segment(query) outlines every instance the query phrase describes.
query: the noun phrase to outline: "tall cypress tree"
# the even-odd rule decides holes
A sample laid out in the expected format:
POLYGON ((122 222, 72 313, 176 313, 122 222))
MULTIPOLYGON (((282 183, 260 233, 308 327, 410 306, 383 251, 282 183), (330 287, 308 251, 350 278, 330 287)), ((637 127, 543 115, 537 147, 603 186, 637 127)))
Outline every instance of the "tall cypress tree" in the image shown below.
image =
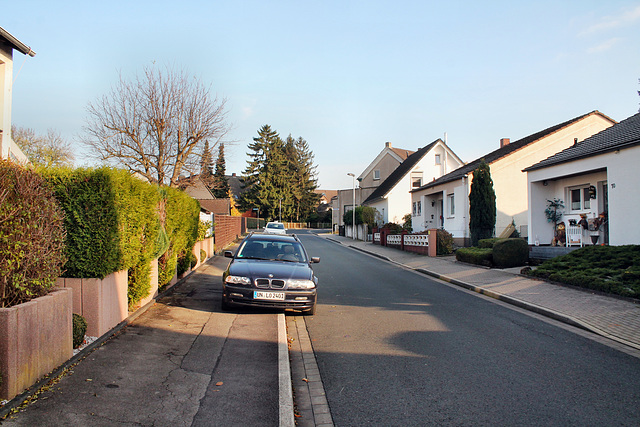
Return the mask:
POLYGON ((493 237, 495 227, 496 215, 496 198, 491 177, 489 165, 482 159, 481 163, 474 171, 469 197, 470 219, 469 225, 470 229, 472 246, 477 246, 479 239, 489 238, 493 237))
POLYGON ((218 156, 215 165, 215 171, 213 175, 213 191, 214 197, 219 198, 229 198, 229 185, 226 176, 226 163, 224 155, 224 144, 220 143, 218 151, 218 156))

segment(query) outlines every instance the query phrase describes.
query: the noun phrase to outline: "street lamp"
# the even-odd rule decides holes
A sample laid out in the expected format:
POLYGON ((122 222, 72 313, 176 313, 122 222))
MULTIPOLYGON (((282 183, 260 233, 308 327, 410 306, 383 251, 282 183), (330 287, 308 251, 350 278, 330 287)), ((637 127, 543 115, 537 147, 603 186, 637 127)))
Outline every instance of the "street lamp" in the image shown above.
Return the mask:
POLYGON ((353 188, 352 203, 353 201, 352 208, 352 239, 354 240, 356 239, 355 235, 356 231, 355 216, 355 175, 352 173, 348 173, 347 175, 352 177, 353 181, 353 188))

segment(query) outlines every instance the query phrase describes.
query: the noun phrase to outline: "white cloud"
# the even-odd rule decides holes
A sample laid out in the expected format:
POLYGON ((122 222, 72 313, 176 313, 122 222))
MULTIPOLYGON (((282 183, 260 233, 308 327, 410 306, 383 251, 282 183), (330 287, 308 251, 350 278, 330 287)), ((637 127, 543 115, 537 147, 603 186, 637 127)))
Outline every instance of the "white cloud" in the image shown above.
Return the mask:
POLYGON ((600 21, 586 28, 580 35, 587 35, 631 25, 640 19, 640 6, 638 6, 633 9, 629 9, 622 12, 617 15, 603 17, 600 21))
POLYGON ((592 54, 601 53, 609 50, 616 44, 622 40, 621 38, 611 38, 599 44, 588 49, 587 48, 587 53, 592 54))

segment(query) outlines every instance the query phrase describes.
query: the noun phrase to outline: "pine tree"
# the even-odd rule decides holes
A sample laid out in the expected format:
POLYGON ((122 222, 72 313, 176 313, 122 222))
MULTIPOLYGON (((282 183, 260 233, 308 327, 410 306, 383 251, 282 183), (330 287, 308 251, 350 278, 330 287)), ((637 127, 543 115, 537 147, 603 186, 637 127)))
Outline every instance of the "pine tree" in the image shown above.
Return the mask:
POLYGON ((319 196, 314 193, 317 184, 313 155, 309 149, 307 142, 302 138, 294 139, 290 134, 284 142, 280 137, 278 133, 266 125, 259 130, 258 135, 249 146, 251 152, 247 167, 244 173, 246 191, 242 196, 239 204, 242 210, 260 208, 261 216, 270 219, 281 219, 285 221, 300 221, 306 219, 309 214, 315 210, 319 196))
POLYGON ((489 165, 482 159, 481 163, 473 173, 473 179, 469 196, 470 220, 469 224, 471 236, 471 245, 475 247, 480 239, 489 238, 493 237, 496 218, 496 198, 491 177, 489 165))
POLYGON ((226 176, 226 164, 224 154, 224 144, 220 143, 218 150, 218 156, 215 165, 215 171, 213 175, 213 191, 214 197, 219 198, 229 198, 229 185, 226 176))
POLYGON ((208 188, 212 188, 213 180, 212 155, 208 140, 205 140, 205 144, 202 152, 200 166, 201 166, 200 173, 200 178, 208 188))

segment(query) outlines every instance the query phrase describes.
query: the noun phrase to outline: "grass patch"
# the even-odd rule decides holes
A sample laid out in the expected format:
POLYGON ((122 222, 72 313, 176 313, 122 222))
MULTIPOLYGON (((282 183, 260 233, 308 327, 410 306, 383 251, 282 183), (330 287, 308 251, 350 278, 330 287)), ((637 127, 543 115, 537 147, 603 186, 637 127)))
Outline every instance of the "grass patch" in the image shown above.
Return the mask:
POLYGON ((580 287, 635 298, 640 298, 640 245, 627 245, 623 246, 589 246, 574 251, 566 255, 547 260, 536 269, 528 273, 532 276, 580 287))

